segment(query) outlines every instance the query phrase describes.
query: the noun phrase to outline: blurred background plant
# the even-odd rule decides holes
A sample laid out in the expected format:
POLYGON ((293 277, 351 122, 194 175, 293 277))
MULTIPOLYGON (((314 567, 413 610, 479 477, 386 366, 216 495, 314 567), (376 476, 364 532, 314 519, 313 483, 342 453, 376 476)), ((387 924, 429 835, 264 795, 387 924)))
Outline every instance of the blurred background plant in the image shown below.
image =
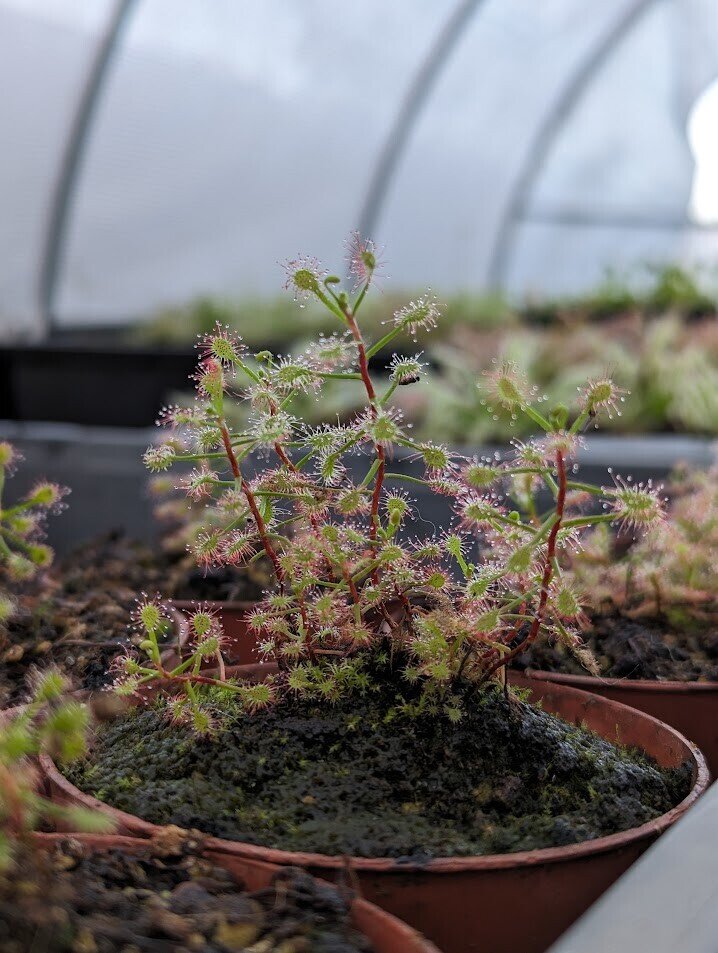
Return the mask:
POLYGON ((7 478, 12 475, 22 458, 16 449, 9 443, 2 441, 0 445, 0 635, 3 626, 15 612, 15 595, 24 584, 37 577, 40 572, 50 566, 54 555, 52 549, 44 543, 45 519, 49 513, 58 512, 64 507, 62 499, 70 491, 52 482, 39 482, 26 494, 10 505, 3 505, 3 497, 7 478))
MULTIPOLYGON (((513 305, 502 292, 462 293, 443 296, 442 322, 433 340, 444 340, 457 328, 474 327, 484 330, 504 330, 512 326, 548 326, 579 322, 593 323, 636 311, 652 318, 671 310, 689 320, 716 315, 715 275, 705 269, 690 271, 675 265, 648 266, 623 277, 611 271, 595 289, 582 295, 551 298, 527 298, 513 305)), ((182 306, 163 309, 130 330, 132 340, 145 343, 165 344, 194 342, 196 337, 211 332, 217 323, 234 328, 249 347, 278 347, 297 344, 333 330, 330 316, 315 302, 306 302, 298 315, 292 301, 280 296, 233 301, 229 298, 202 296, 182 306)), ((364 305, 363 316, 367 334, 377 336, 384 322, 413 294, 409 292, 382 292, 364 305)), ((394 348, 410 344, 410 336, 406 333, 395 341, 394 348)))
POLYGON ((434 351, 437 369, 431 379, 431 391, 418 413, 421 430, 441 433, 445 439, 464 444, 502 442, 525 433, 516 422, 502 416, 487 419, 478 413, 483 395, 469 385, 476 373, 494 361, 514 361, 551 399, 572 393, 578 400, 578 388, 585 379, 610 372, 620 385, 631 391, 631 403, 607 420, 605 429, 620 433, 679 432, 710 434, 718 433, 718 325, 713 317, 690 321, 683 315, 671 312, 655 317, 636 311, 605 320, 598 326, 582 320, 539 329, 518 326, 509 333, 495 335, 464 329, 434 351))
MULTIPOLYGON (((640 282, 611 275, 587 296, 540 301, 530 299, 514 309, 502 295, 452 295, 445 301, 445 317, 426 351, 428 387, 423 394, 408 391, 399 395, 402 410, 423 440, 440 433, 442 439, 462 446, 504 442, 531 432, 531 421, 513 422, 508 415, 480 413, 484 395, 474 386, 478 375, 496 362, 512 361, 553 400, 576 394, 585 380, 609 373, 633 395, 629 405, 605 421, 606 429, 617 433, 662 432, 718 433, 718 328, 715 299, 695 275, 676 266, 646 269, 640 282)), ((136 341, 181 344, 210 331, 218 321, 239 333, 247 344, 283 353, 301 350, 313 335, 331 331, 331 321, 323 308, 309 301, 299 313, 283 298, 240 303, 204 297, 182 308, 166 310, 133 331, 136 341)), ((341 421, 357 409, 356 392, 349 381, 330 381, 323 398, 341 421)), ((369 334, 378 337, 401 297, 391 292, 366 303, 365 325, 369 334)), ((312 394, 302 400, 301 415, 313 423, 321 416, 312 394)), ((394 344, 401 353, 414 344, 408 334, 401 335, 394 344)), ((380 352, 373 361, 380 374, 389 356, 380 352)), ((234 422, 241 426, 243 407, 234 422)))
POLYGON ((104 815, 84 808, 62 805, 44 796, 35 760, 39 754, 46 753, 61 763, 66 764, 82 756, 86 752, 90 725, 90 714, 87 706, 67 695, 70 685, 60 672, 50 669, 32 676, 32 698, 26 706, 4 712, 0 721, 0 869, 8 867, 20 843, 27 846, 32 832, 59 819, 70 822, 73 830, 102 833, 112 829, 112 825, 104 815))
POLYGON ((592 593, 594 606, 603 612, 617 611, 633 618, 665 618, 673 626, 693 628, 707 624, 715 627, 718 605, 718 465, 706 471, 677 468, 670 481, 671 502, 664 520, 653 527, 637 542, 619 538, 607 527, 599 527, 588 537, 582 549, 572 554, 571 575, 579 587, 592 593))

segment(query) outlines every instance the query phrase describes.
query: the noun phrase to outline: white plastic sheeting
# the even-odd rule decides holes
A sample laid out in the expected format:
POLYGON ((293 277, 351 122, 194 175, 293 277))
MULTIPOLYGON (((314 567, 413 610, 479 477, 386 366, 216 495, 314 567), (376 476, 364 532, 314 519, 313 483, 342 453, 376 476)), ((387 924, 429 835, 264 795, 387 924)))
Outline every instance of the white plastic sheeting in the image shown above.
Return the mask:
MULTIPOLYGON (((645 260, 708 260, 718 252, 718 231, 687 221, 694 164, 686 136, 687 116, 698 95, 718 74, 718 0, 604 0, 589 7, 581 0, 372 0, 340 5, 324 0, 134 0, 88 125, 56 250, 57 268, 47 308, 59 326, 117 323, 202 293, 245 295, 276 292, 282 282, 277 260, 306 250, 336 264, 348 231, 369 218, 375 239, 387 246, 389 285, 450 290, 500 284, 516 293, 576 291, 595 282, 609 265, 622 270, 645 260)), ((0 170, 0 329, 39 329, 52 204, 84 85, 116 0, 0 0, 0 126, 4 131, 0 170)))

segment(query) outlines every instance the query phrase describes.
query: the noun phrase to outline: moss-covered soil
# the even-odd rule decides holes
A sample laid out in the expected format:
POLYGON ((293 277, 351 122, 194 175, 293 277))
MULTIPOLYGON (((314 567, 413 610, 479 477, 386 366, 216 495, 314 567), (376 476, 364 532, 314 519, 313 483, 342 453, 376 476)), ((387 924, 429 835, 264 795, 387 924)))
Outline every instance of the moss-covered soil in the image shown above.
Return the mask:
POLYGON ((630 753, 581 728, 574 727, 536 707, 493 690, 479 695, 466 688, 466 714, 457 725, 443 716, 389 717, 399 687, 388 681, 378 690, 334 704, 292 699, 255 715, 235 714, 213 739, 201 739, 170 723, 161 708, 139 709, 102 726, 90 759, 74 768, 68 776, 82 789, 119 808, 159 824, 173 823, 227 838, 297 851, 405 858, 419 861, 432 857, 500 853, 576 843, 638 826, 675 806, 690 790, 690 766, 665 772, 642 754, 630 753))
POLYGON ((372 949, 368 941, 350 926, 348 899, 331 886, 318 883, 302 871, 290 867, 282 871, 272 886, 249 894, 227 872, 190 853, 169 854, 157 845, 136 856, 117 851, 91 854, 76 841, 68 840, 48 854, 21 853, 14 868, 0 874, 0 953, 190 953, 235 953, 248 949, 271 953, 366 953, 372 949))
MULTIPOLYGON (((636 679, 718 682, 718 620, 713 624, 677 623, 666 617, 650 621, 630 619, 621 615, 607 615, 593 619, 591 628, 583 636, 597 661, 602 674, 607 677, 636 679)), ((583 675, 589 674, 563 645, 551 645, 544 641, 536 644, 517 660, 517 668, 529 668, 583 675)))

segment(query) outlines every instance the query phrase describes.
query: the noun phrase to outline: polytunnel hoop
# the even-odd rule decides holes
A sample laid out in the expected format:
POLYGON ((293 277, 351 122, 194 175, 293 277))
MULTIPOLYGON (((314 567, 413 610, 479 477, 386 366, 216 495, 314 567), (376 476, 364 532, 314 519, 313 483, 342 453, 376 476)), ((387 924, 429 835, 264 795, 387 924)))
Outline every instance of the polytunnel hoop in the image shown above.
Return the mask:
POLYGON ((57 178, 51 201, 40 266, 38 286, 38 304, 43 327, 46 335, 52 331, 55 321, 55 297, 59 272, 67 230, 68 217, 77 183, 78 174, 92 123, 108 72, 122 33, 137 0, 117 0, 93 59, 80 95, 61 160, 57 178))
POLYGON ((484 0, 462 0, 447 20, 425 59, 419 68, 398 112, 381 151, 368 188, 359 220, 359 233, 365 236, 373 235, 388 190, 417 117, 428 99, 433 88, 455 46, 461 37, 469 21, 484 0))
POLYGON ((488 270, 489 286, 498 290, 505 285, 507 268, 513 248, 513 232, 517 221, 523 217, 527 200, 550 152, 555 138, 574 105, 579 101, 594 74, 602 65, 615 46, 658 0, 635 0, 608 30, 606 34, 573 73, 569 74, 551 109, 539 127, 533 142, 528 150, 510 198, 497 230, 488 270))

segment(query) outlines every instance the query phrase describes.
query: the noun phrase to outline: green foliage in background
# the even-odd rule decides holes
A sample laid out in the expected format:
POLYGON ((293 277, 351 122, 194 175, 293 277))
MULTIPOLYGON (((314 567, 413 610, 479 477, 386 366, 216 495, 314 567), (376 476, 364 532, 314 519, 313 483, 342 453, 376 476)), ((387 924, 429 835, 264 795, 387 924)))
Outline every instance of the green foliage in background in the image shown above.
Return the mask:
MULTIPOLYGON (((698 278, 675 266, 647 269, 633 281, 610 275, 592 292, 580 297, 551 300, 528 300, 515 309, 500 295, 459 294, 447 297, 441 326, 423 357, 429 363, 428 387, 419 398, 414 392, 403 397, 402 409, 422 440, 437 435, 456 444, 499 442, 526 435, 530 422, 512 421, 509 415, 481 413, 482 394, 473 386, 477 376, 497 362, 513 361, 553 400, 576 391, 587 378, 611 374, 621 386, 631 391, 630 409, 604 422, 605 428, 619 433, 679 431, 709 435, 718 433, 718 327, 715 297, 704 290, 698 278)), ((331 331, 331 321, 325 310, 309 302, 299 312, 284 298, 239 302, 205 297, 182 307, 166 310, 134 332, 145 343, 181 344, 210 331, 218 323, 239 332, 250 347, 266 348, 277 353, 299 352, 313 336, 331 331)), ((384 323, 407 296, 385 291, 365 305, 364 325, 371 336, 382 337, 384 323)), ((323 398, 339 420, 356 411, 356 393, 348 382, 332 381, 323 398)), ((311 423, 318 419, 313 398, 307 395, 302 413, 311 423)), ((414 351, 411 337, 404 333, 394 344, 400 351, 414 351)))

